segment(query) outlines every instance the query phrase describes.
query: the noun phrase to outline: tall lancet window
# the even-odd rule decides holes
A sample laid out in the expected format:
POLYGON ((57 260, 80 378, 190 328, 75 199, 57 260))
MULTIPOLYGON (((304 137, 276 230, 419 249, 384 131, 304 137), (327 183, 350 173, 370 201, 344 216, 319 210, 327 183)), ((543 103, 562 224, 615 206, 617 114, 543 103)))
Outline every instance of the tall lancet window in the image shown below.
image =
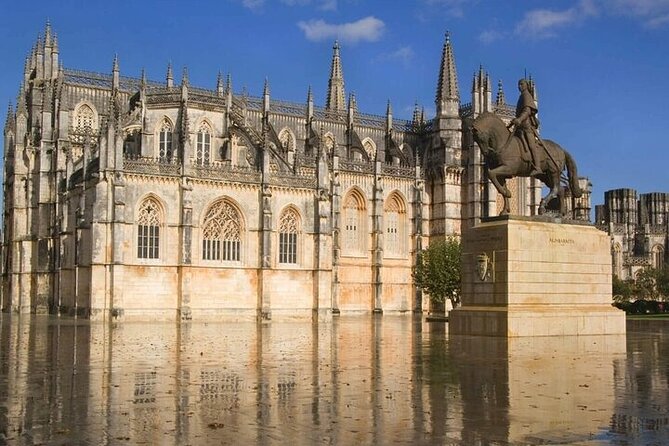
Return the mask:
POLYGON ((279 222, 279 263, 284 264, 298 264, 298 241, 300 230, 300 218, 295 209, 287 208, 281 215, 279 222))
POLYGON ((137 247, 137 257, 143 259, 155 259, 159 258, 160 228, 162 221, 161 208, 158 202, 153 198, 147 198, 142 203, 139 209, 137 223, 138 232, 137 247))
POLYGON ((212 131, 210 126, 205 122, 200 125, 197 133, 196 154, 196 164, 203 165, 207 165, 210 163, 211 149, 211 137, 212 131))
POLYGON ((162 160, 171 161, 173 157, 172 143, 173 139, 173 128, 170 122, 166 118, 162 124, 160 129, 159 136, 159 158, 162 160))
POLYGON ((401 257, 406 255, 407 238, 406 223, 406 207, 403 199, 397 193, 393 193, 386 201, 385 206, 385 237, 384 244, 386 257, 401 257))
POLYGON ((359 192, 354 190, 349 193, 345 198, 343 205, 342 222, 342 250, 344 254, 353 255, 359 255, 364 253, 366 246, 365 222, 366 214, 365 200, 359 192))
POLYGON ((231 204, 224 200, 221 200, 211 206, 205 217, 203 228, 202 251, 202 256, 203 260, 213 260, 232 261, 236 262, 241 260, 241 249, 242 221, 238 212, 231 204))

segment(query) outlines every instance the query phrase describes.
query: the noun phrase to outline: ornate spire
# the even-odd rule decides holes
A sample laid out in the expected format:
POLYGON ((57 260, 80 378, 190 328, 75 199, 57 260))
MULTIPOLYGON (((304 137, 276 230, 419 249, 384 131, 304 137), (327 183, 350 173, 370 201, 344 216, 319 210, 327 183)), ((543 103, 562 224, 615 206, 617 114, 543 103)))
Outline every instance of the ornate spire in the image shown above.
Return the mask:
POLYGON ((6 131, 12 128, 12 126, 14 115, 13 107, 11 101, 8 104, 6 119, 5 126, 5 131, 6 131))
POLYGON ((391 102, 389 99, 387 103, 386 118, 386 130, 389 131, 392 129, 393 125, 393 118, 391 102))
POLYGON ((446 32, 443 48, 436 96, 437 114, 439 115, 443 113, 446 101, 451 101, 459 103, 459 93, 456 68, 453 53, 449 32, 446 32))
POLYGON ((498 82, 498 87, 496 101, 496 105, 498 106, 502 106, 506 104, 505 96, 501 79, 498 82))
POLYGON ((45 36, 44 40, 46 46, 51 46, 52 44, 52 32, 51 25, 49 19, 47 19, 45 26, 45 36))
POLYGON ((19 92, 17 98, 16 113, 18 114, 22 114, 27 115, 27 107, 25 93, 25 86, 23 82, 20 87, 19 92))
POLYGON ((36 45, 36 53, 39 54, 43 54, 44 50, 44 42, 42 38, 41 34, 38 34, 36 45))
POLYGON ((182 73, 182 77, 181 82, 183 88, 183 86, 187 86, 189 85, 188 70, 186 66, 184 66, 183 69, 182 73))
POLYGON ((114 89, 118 89, 120 85, 119 72, 119 67, 118 56, 119 55, 115 54, 113 62, 112 73, 112 88, 114 89))
POLYGON ((226 79, 226 94, 231 94, 232 90, 232 82, 231 75, 232 74, 228 73, 226 79))
POLYGON ((59 51, 59 47, 57 34, 55 33, 53 34, 52 47, 52 52, 58 53, 59 51))
POLYGON ((313 96, 311 86, 310 84, 308 88, 307 99, 307 121, 309 121, 313 118, 314 110, 313 96))
POLYGON ((355 115, 357 111, 357 105, 354 91, 349 94, 347 109, 348 111, 348 121, 349 125, 353 125, 355 115))
POLYGON ((168 63, 166 77, 166 85, 169 89, 173 87, 173 74, 171 61, 169 62, 168 63))
POLYGON ((333 48, 333 54, 329 81, 328 84, 328 94, 326 104, 326 109, 331 110, 345 110, 345 98, 344 81, 339 49, 338 41, 335 41, 333 48))
POLYGON ((263 91, 263 111, 265 115, 269 112, 270 106, 270 95, 269 82, 267 76, 265 79, 263 91))
POLYGON ((141 70, 140 89, 145 89, 147 85, 147 79, 146 75, 145 70, 143 67, 141 70))
POLYGON ((412 118, 412 123, 415 125, 420 123, 420 109, 417 100, 415 102, 412 118))
POLYGON ((220 70, 218 71, 216 89, 218 97, 223 96, 224 90, 224 86, 222 74, 220 70))

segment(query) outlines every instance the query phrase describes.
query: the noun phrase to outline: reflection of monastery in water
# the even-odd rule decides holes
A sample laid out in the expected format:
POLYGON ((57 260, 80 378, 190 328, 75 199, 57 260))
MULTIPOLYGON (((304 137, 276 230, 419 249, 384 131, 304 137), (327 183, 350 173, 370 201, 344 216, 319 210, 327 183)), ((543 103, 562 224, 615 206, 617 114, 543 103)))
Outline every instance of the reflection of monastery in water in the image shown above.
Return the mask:
MULTIPOLYGON (((469 121, 483 111, 494 111, 509 120, 515 109, 506 104, 501 86, 493 102, 490 77, 481 68, 473 79, 471 104, 461 104, 452 45, 446 37, 436 88, 436 117, 427 120, 417 106, 411 121, 394 119, 390 104, 384 117, 359 113, 353 94, 346 101, 339 45, 334 46, 325 108, 316 106, 310 89, 304 105, 273 100, 267 83, 261 98, 234 93, 231 81, 220 76, 213 90, 190 86, 185 69, 178 85, 169 66, 164 83, 122 76, 116 59, 110 75, 63 68, 57 39, 48 26, 28 57, 15 111, 10 108, 5 126, 5 203, 2 308, 10 311, 75 313, 96 318, 141 315, 190 318, 226 312, 233 315, 309 314, 313 310, 328 312, 421 310, 426 304, 412 286, 411 270, 417 251, 434 237, 457 234, 498 209, 496 192, 485 177, 480 154, 467 131, 469 121)), ((514 198, 512 213, 524 215, 536 214, 541 189, 535 180, 518 179, 511 182, 514 198)), ((586 199, 577 211, 587 216, 589 204, 586 199)))
POLYGON ((669 193, 649 193, 637 195, 637 191, 630 189, 616 189, 605 192, 604 204, 595 206, 595 221, 599 228, 608 232, 612 240, 613 273, 623 280, 633 278, 637 272, 646 267, 651 267, 660 269, 664 267, 669 239, 669 193))

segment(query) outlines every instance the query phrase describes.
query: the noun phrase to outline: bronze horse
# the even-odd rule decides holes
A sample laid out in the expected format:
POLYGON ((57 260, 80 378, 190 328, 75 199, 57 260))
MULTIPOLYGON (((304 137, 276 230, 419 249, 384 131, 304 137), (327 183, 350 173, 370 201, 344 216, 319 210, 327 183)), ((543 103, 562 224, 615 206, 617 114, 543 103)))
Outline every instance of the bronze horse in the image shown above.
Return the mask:
MULTIPOLYGON (((475 120, 472 127, 473 138, 478 144, 483 154, 488 171, 488 175, 499 193, 504 197, 504 208, 500 215, 507 215, 510 211, 509 200, 511 193, 505 184, 506 180, 513 177, 529 177, 532 167, 530 162, 524 160, 521 154, 523 149, 519 138, 510 134, 502 119, 493 113, 485 112, 478 116, 475 120)), ((551 190, 541 201, 539 207, 539 214, 543 214, 546 210, 546 205, 555 197, 559 198, 561 215, 565 214, 564 194, 560 185, 561 174, 566 167, 568 175, 568 183, 573 197, 578 198, 582 194, 578 182, 577 171, 575 162, 569 153, 553 141, 543 139, 543 145, 548 153, 541 161, 537 167, 542 173, 535 176, 551 190)))

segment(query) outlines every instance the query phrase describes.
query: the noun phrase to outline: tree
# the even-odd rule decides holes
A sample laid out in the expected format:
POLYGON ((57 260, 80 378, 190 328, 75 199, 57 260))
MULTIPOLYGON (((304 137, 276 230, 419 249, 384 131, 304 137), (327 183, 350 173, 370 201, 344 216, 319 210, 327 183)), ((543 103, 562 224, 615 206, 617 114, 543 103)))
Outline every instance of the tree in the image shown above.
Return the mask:
POLYGON ((636 274, 636 278, 634 286, 634 289, 637 299, 646 300, 657 300, 658 295, 657 286, 657 280, 658 272, 655 268, 647 267, 641 270, 636 274))
POLYGON ((630 301, 633 295, 633 282, 629 281, 625 281, 621 280, 618 276, 614 274, 612 278, 612 289, 613 299, 615 303, 621 304, 630 301))
POLYGON ((432 301, 442 303, 448 298, 454 308, 458 306, 460 302, 461 276, 461 267, 460 263, 461 249, 459 238, 451 237, 431 243, 428 248, 419 252, 413 276, 417 287, 428 294, 432 301))

